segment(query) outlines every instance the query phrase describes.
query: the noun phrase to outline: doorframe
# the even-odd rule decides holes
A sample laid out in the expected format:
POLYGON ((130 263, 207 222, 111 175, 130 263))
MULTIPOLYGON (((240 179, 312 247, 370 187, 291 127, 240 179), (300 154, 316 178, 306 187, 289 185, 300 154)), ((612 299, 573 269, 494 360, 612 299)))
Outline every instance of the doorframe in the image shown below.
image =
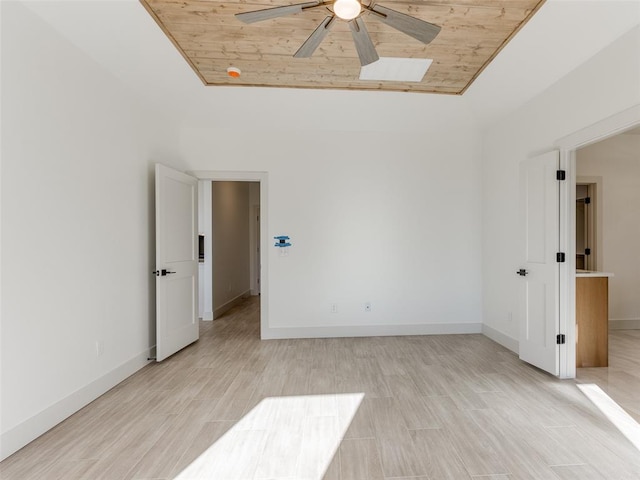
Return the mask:
POLYGON ((261 257, 261 231, 259 223, 260 221, 260 211, 261 205, 257 204, 251 204, 251 215, 250 228, 251 242, 250 267, 251 283, 250 281, 252 295, 261 295, 260 285, 261 281, 260 277, 261 271, 260 267, 261 257), (253 221, 255 217, 257 220, 253 221))
POLYGON ((575 223, 576 183, 576 151, 581 148, 606 139, 640 125, 640 103, 557 140, 554 145, 560 150, 560 168, 567 171, 567 188, 560 188, 560 243, 561 251, 565 252, 566 263, 561 264, 559 301, 561 306, 560 313, 560 332, 565 332, 566 344, 560 346, 560 378, 576 378, 575 282, 575 257, 576 253, 575 244, 576 240, 575 223))
POLYGON ((204 261, 202 265, 203 269, 203 278, 201 290, 204 292, 203 297, 203 321, 212 321, 214 316, 213 313, 213 291, 212 264, 213 262, 212 251, 212 193, 211 182, 198 179, 199 194, 202 194, 202 208, 199 208, 199 214, 202 218, 202 222, 200 225, 204 229, 199 233, 204 234, 204 261))
MULTIPOLYGON (((268 173, 263 171, 227 171, 205 170, 188 171, 188 173, 199 180, 212 181, 223 181, 256 182, 260 183, 260 204, 261 208, 260 223, 260 246, 261 252, 267 252, 269 242, 268 235, 268 173)), ((264 254, 261 257, 261 270, 260 274, 261 282, 260 309, 260 339, 265 338, 269 323, 268 320, 269 316, 268 303, 269 296, 268 273, 268 255, 264 254)))

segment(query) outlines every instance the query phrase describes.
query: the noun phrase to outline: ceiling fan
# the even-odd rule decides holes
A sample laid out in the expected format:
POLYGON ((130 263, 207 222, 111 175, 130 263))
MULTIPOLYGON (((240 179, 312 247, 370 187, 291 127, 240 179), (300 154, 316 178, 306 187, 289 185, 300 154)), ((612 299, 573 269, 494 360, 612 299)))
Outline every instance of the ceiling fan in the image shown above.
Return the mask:
POLYGON ((337 0, 333 1, 313 1, 235 14, 237 18, 245 23, 252 23, 297 13, 307 10, 322 7, 326 7, 332 14, 324 19, 293 56, 297 58, 308 58, 312 56, 335 22, 336 17, 348 22, 362 67, 380 59, 361 17, 365 13, 371 14, 387 25, 416 39, 425 44, 429 43, 437 36, 441 29, 439 26, 376 4, 374 0, 367 5, 363 4, 358 0, 337 0))

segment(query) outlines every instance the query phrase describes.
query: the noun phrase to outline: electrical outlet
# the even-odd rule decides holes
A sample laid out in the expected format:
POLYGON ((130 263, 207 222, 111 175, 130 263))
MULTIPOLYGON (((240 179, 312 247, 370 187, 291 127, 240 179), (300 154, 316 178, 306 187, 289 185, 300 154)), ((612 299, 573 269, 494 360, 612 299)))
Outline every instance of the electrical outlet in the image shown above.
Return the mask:
POLYGON ((367 312, 371 312, 371 304, 370 302, 366 302, 364 305, 364 311, 367 312))
POLYGON ((104 353, 104 342, 102 341, 97 341, 95 342, 96 352, 96 356, 99 357, 104 353))
POLYGON ((338 313, 338 308, 337 304, 333 303, 335 304, 331 304, 330 309, 331 313, 338 313))
POLYGON ((512 312, 508 312, 507 315, 507 322, 510 323, 512 322, 513 318, 512 312))

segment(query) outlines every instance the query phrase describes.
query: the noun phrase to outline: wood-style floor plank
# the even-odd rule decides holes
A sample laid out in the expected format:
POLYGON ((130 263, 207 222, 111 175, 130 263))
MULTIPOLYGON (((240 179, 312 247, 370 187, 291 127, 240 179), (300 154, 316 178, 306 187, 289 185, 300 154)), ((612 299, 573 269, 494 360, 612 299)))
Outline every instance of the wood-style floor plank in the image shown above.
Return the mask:
POLYGON ((0 477, 4 480, 174 480, 191 471, 190 480, 201 478, 367 480, 507 480, 640 479, 640 454, 577 387, 576 383, 596 383, 635 418, 640 418, 640 331, 610 331, 610 367, 579 369, 577 381, 557 379, 520 361, 517 356, 482 335, 459 335, 259 341, 259 301, 253 297, 214 322, 201 322, 201 340, 161 363, 150 364, 0 464, 0 477), (342 399, 346 394, 365 394, 354 414, 356 398, 342 399))
POLYGON ((347 439, 342 442, 339 450, 340 460, 340 472, 342 480, 384 480, 384 476, 382 472, 382 468, 377 448, 374 439, 347 439))

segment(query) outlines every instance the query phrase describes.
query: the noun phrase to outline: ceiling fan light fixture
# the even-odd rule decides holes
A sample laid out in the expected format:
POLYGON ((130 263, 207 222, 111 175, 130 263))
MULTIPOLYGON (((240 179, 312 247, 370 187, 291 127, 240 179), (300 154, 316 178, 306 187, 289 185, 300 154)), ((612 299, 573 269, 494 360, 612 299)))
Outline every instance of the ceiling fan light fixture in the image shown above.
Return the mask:
POLYGON ((357 0, 336 0, 333 6, 333 10, 336 15, 340 18, 348 21, 353 19, 357 17, 361 12, 361 3, 357 0))

